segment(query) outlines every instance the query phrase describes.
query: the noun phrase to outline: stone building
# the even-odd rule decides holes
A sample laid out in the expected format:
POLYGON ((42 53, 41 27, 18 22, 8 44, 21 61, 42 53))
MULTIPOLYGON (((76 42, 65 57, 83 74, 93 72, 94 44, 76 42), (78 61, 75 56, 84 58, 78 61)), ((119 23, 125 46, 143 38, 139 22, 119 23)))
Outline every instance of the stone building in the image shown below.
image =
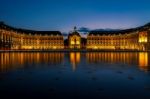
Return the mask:
POLYGON ((150 23, 145 25, 144 26, 131 29, 122 30, 112 31, 90 31, 87 36, 87 38, 85 38, 81 37, 75 26, 73 32, 69 33, 68 38, 69 39, 64 40, 64 38, 60 31, 37 31, 22 29, 12 27, 7 25, 2 22, 0 24, 0 49, 5 50, 9 49, 10 50, 34 50, 42 50, 61 49, 78 49, 97 50, 136 50, 145 51, 150 50, 150 23))
POLYGON ((57 31, 36 31, 21 29, 16 28, 6 25, 5 24, 1 22, 0 25, 0 49, 38 49, 42 50, 55 49, 64 49, 64 40, 62 35, 61 32, 57 31))
POLYGON ((94 49, 99 50, 97 49, 102 49, 117 50, 115 49, 122 50, 150 50, 150 24, 149 24, 145 25, 145 26, 132 29, 121 30, 115 31, 92 31, 88 34, 87 38, 87 42, 86 47, 88 49, 94 49))
POLYGON ((77 32, 76 27, 74 27, 74 31, 68 35, 69 44, 69 48, 72 49, 80 49, 81 47, 81 37, 79 33, 77 32))

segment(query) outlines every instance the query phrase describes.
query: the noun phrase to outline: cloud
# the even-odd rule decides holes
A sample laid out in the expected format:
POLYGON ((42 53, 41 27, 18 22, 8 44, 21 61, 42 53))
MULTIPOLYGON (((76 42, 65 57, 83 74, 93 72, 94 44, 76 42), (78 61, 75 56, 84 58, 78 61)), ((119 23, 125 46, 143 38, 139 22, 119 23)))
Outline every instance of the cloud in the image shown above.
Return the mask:
POLYGON ((78 32, 82 32, 83 33, 92 31, 88 28, 86 27, 82 27, 78 29, 78 32))

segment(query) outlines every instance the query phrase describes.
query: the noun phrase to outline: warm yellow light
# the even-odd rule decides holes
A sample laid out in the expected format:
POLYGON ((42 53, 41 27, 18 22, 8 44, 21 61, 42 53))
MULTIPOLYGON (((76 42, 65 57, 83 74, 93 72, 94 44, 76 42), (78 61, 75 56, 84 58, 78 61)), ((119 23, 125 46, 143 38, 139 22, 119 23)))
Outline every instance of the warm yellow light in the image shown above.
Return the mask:
POLYGON ((77 40, 76 44, 80 44, 79 40, 78 42, 77 40))
POLYGON ((148 65, 148 53, 146 52, 140 52, 139 55, 139 65, 140 69, 145 70, 146 70, 146 69, 148 65))
POLYGON ((141 37, 140 39, 139 37, 139 42, 142 43, 147 43, 147 37, 141 37))
POLYGON ((76 58, 78 64, 80 61, 80 52, 78 52, 77 54, 76 52, 76 58))
POLYGON ((147 42, 147 38, 146 37, 145 42, 147 42))
POLYGON ((143 32, 139 34, 139 42, 142 43, 147 43, 148 41, 147 32, 143 32))
POLYGON ((75 42, 73 41, 71 41, 71 44, 75 44, 75 42))
POLYGON ((97 45, 96 47, 95 45, 94 49, 98 49, 97 45))
POLYGON ((32 49, 32 46, 24 46, 21 48, 26 49, 32 49))
POLYGON ((80 53, 79 52, 77 53, 71 52, 70 55, 70 60, 72 64, 72 68, 74 72, 76 69, 76 64, 80 62, 80 53))
POLYGON ((56 49, 58 47, 54 46, 53 45, 53 49, 56 49))

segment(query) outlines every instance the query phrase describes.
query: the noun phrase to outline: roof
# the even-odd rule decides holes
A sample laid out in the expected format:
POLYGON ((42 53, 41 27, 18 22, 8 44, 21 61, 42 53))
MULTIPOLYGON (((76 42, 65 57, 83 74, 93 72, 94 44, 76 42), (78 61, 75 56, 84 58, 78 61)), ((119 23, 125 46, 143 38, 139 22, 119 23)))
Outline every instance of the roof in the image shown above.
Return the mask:
POLYGON ((61 35, 63 34, 59 31, 38 31, 25 29, 17 28, 12 27, 7 25, 2 22, 0 22, 0 28, 9 30, 14 31, 21 33, 35 35, 35 34, 46 35, 61 35))

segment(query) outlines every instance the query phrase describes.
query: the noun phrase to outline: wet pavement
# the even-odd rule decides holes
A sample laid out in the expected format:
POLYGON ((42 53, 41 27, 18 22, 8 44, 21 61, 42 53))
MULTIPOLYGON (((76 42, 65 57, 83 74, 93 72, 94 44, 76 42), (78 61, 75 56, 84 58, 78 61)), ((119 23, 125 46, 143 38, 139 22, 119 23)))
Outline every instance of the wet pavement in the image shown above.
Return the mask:
POLYGON ((99 98, 106 99, 134 99, 132 98, 141 99, 150 99, 150 53, 144 52, 89 52, 84 53, 76 52, 65 53, 51 52, 53 53, 47 52, 36 52, 30 53, 26 52, 16 53, 11 52, 9 53, 0 53, 0 94, 1 98, 3 97, 7 97, 24 98, 22 97, 31 98, 44 98, 48 97, 52 99, 73 99, 71 98, 77 99, 81 98, 81 99, 85 98, 90 99, 101 99, 99 98))

